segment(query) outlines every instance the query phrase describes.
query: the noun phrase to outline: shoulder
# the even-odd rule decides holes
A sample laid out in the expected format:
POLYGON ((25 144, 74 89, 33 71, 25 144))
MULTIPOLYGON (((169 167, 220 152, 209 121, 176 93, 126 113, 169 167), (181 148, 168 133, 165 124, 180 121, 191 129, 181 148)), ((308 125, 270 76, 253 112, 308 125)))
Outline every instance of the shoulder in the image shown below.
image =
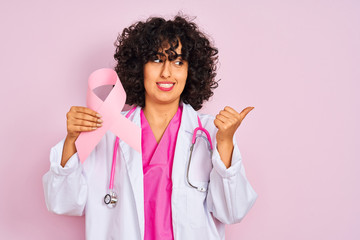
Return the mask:
MULTIPOLYGON (((210 132, 216 131, 216 128, 214 124, 215 117, 213 115, 202 113, 200 113, 194 110, 191 106, 192 105, 186 104, 184 102, 184 106, 191 112, 192 112, 192 115, 194 115, 198 116, 201 122, 202 126, 210 132)), ((196 121, 196 126, 197 124, 197 120, 193 119, 196 121)))
POLYGON ((139 114, 140 114, 141 107, 137 106, 130 106, 132 107, 128 108, 128 110, 125 110, 121 112, 122 115, 130 119, 131 120, 134 118, 130 116, 135 116, 139 114))

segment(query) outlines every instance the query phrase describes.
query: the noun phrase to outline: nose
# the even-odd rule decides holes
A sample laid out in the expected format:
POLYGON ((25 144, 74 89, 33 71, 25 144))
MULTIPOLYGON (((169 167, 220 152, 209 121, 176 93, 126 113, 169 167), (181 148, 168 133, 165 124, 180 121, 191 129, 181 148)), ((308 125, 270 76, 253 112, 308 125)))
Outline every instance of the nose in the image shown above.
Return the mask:
POLYGON ((161 77, 164 78, 169 78, 171 75, 171 68, 170 61, 166 60, 164 64, 163 63, 163 67, 161 73, 161 77))

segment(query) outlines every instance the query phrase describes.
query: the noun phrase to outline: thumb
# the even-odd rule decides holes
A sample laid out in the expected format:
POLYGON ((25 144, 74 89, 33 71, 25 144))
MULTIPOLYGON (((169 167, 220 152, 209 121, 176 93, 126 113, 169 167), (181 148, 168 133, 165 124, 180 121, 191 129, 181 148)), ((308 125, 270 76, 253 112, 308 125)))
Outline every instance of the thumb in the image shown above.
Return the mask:
POLYGON ((243 120, 250 111, 254 109, 254 107, 248 107, 244 109, 243 109, 240 114, 241 122, 243 120))

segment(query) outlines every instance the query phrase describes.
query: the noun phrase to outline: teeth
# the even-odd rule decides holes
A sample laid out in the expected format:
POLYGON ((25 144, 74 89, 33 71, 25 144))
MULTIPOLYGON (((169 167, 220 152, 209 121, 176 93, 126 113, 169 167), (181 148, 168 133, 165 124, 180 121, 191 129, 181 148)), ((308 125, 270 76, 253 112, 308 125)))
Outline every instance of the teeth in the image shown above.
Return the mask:
POLYGON ((169 88, 173 86, 175 84, 163 84, 159 83, 158 85, 161 87, 165 88, 169 88))

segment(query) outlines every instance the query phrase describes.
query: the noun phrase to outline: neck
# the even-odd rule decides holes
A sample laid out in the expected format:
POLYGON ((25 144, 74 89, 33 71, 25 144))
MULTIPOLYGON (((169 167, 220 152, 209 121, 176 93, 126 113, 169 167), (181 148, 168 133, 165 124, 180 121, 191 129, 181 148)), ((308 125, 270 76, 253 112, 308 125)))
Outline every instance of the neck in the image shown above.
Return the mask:
POLYGON ((143 112, 146 118, 149 123, 153 123, 157 125, 160 124, 160 125, 164 124, 167 126, 168 122, 169 123, 176 113, 178 109, 179 105, 179 100, 171 103, 165 104, 161 104, 153 102, 147 101, 145 99, 145 107, 143 108, 143 112))

